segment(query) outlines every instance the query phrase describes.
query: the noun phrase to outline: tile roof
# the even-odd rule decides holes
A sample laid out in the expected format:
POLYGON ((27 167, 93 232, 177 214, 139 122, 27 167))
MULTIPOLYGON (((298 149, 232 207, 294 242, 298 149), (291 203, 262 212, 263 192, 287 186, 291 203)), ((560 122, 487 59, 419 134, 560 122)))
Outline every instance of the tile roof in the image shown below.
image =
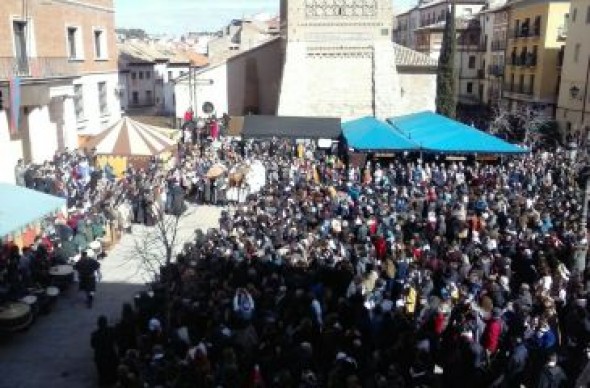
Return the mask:
POLYGON ((438 65, 438 61, 425 54, 419 52, 393 42, 396 60, 396 66, 405 67, 435 67, 438 65))

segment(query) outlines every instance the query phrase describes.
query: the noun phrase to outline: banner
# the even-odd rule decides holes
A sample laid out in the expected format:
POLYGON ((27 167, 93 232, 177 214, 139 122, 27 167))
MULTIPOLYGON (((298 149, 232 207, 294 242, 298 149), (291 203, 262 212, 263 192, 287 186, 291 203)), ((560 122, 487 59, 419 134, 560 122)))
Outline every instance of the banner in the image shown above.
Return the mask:
POLYGON ((11 78, 9 83, 10 105, 10 131, 11 135, 15 135, 18 131, 19 127, 21 98, 21 92, 20 77, 16 76, 11 78))

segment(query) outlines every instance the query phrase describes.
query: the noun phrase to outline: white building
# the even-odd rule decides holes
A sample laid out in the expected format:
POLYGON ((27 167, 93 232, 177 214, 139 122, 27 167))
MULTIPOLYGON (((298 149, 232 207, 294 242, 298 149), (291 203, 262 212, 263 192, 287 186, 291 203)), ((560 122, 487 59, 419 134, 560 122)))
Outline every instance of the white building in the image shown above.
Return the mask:
MULTIPOLYGON (((306 66, 308 59, 296 66, 285 64, 285 54, 290 49, 283 38, 275 38, 250 50, 231 57, 196 72, 192 77, 184 76, 176 84, 177 107, 176 117, 181 120, 188 107, 193 107, 197 116, 206 116, 202 109, 204 102, 211 102, 214 106, 217 117, 227 112, 230 116, 240 116, 249 114, 311 116, 329 116, 347 118, 355 118, 363 115, 376 113, 381 118, 427 110, 434 110, 437 61, 425 55, 391 42, 389 36, 377 30, 379 36, 383 36, 375 47, 375 51, 388 54, 378 58, 381 62, 373 73, 372 56, 360 55, 368 50, 359 45, 356 55, 348 57, 343 61, 336 50, 315 51, 313 60, 321 61, 320 68, 315 61, 310 66, 306 66), (292 100, 292 106, 286 106, 281 109, 280 104, 292 100), (288 87, 291 96, 282 95, 288 87), (377 93, 372 93, 373 85, 379 89, 377 93), (358 103, 359 111, 351 109, 358 103), (378 109, 372 110, 373 101, 378 109), (313 72, 312 76, 305 74, 306 71, 313 72)), ((338 27, 323 28, 323 33, 328 34, 330 47, 341 47, 337 37, 348 42, 350 34, 338 27)), ((297 22, 297 18, 283 18, 288 24, 297 22)), ((307 36, 312 32, 302 29, 301 36, 307 36)), ((365 46, 375 43, 370 40, 363 42, 365 46)), ((297 62, 300 57, 294 57, 290 60, 297 62)), ((389 24, 393 17, 386 18, 389 24)))
POLYGON ((166 46, 155 44, 132 41, 119 44, 119 77, 125 91, 122 97, 122 105, 124 110, 139 108, 153 108, 155 114, 170 115, 176 111, 176 98, 174 94, 174 82, 177 78, 189 73, 189 70, 202 67, 208 63, 205 57, 195 52, 177 50, 170 46, 166 46))

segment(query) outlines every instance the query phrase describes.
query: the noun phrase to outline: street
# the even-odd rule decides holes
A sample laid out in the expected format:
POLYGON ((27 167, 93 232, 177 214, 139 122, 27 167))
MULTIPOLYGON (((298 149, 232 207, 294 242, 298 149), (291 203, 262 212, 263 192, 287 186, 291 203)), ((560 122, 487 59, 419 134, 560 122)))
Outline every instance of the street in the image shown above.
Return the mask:
MULTIPOLYGON (((95 329, 97 317, 101 315, 107 316, 110 324, 114 324, 120 315, 122 303, 131 302, 135 293, 142 289, 147 279, 135 252, 140 237, 145 231, 144 227, 134 225, 134 234, 125 235, 120 242, 101 263, 102 280, 98 285, 94 306, 91 310, 86 307, 83 294, 78 292, 75 282, 59 299, 50 315, 38 317, 37 321, 26 331, 5 339, 0 344, 0 388, 12 388, 65 387, 72 388, 95 387, 97 381, 92 351, 90 347, 90 334, 95 329)), ((218 226, 218 220, 221 208, 189 206, 187 213, 180 220, 177 249, 193 238, 195 228, 205 229, 218 226)))

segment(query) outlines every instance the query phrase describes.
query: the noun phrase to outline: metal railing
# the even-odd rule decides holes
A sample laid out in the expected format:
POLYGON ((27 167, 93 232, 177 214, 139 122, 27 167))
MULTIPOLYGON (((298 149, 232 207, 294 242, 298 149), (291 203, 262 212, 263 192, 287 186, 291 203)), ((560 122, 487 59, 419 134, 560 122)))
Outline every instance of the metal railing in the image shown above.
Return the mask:
POLYGON ((502 41, 492 41, 491 46, 492 51, 502 51, 506 49, 506 42, 502 41))
POLYGON ((16 76, 26 78, 47 78, 58 77, 75 76, 80 73, 80 62, 72 61, 65 57, 44 57, 26 58, 4 57, 0 57, 0 79, 9 79, 16 76))
POLYGON ((488 69, 488 73, 494 76, 503 76, 504 74, 504 66, 500 65, 489 65, 488 69))

